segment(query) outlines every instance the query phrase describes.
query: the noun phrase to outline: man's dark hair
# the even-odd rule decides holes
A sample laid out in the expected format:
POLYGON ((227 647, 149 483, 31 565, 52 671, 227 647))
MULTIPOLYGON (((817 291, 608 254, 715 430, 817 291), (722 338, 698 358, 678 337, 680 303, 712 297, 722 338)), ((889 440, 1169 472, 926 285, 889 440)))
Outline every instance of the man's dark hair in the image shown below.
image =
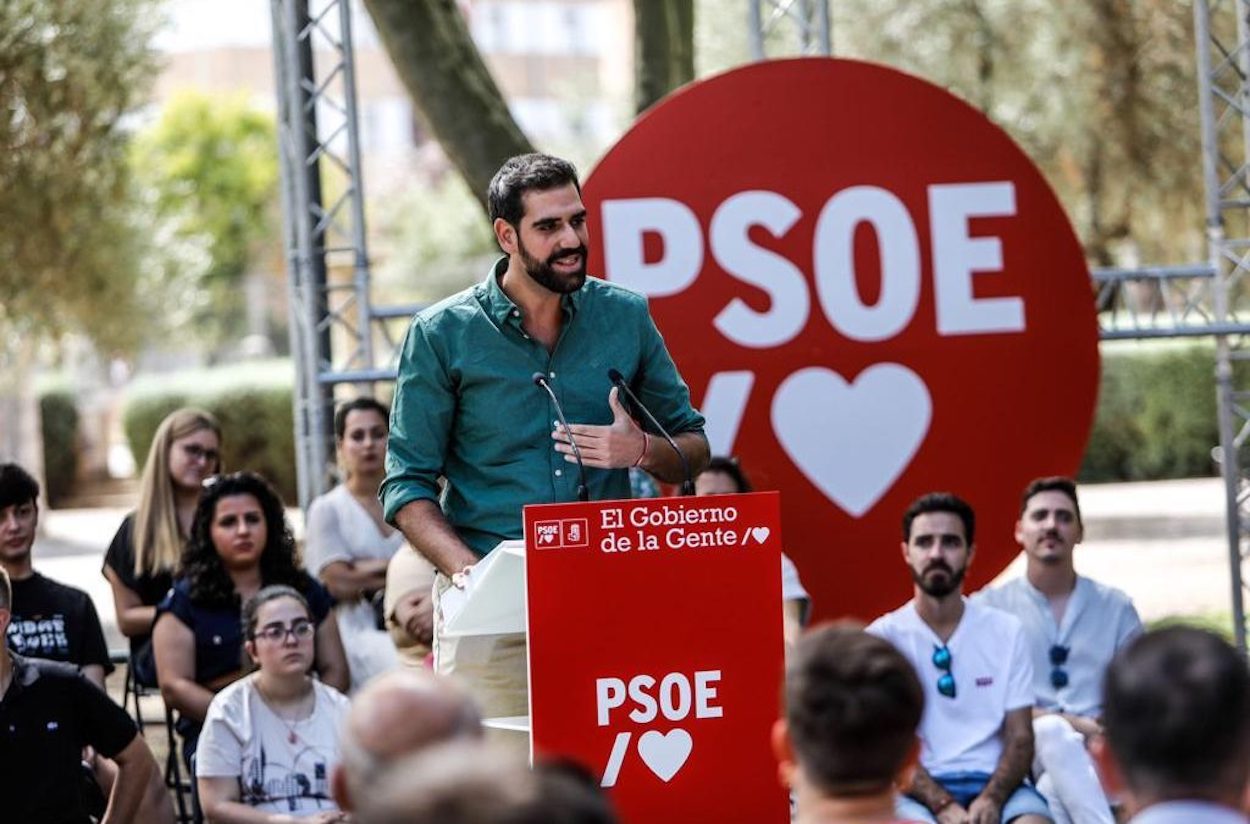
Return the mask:
POLYGON ((842 622, 811 630, 800 640, 787 667, 785 687, 786 718, 793 749, 806 777, 823 793, 832 796, 872 795, 888 788, 899 773, 914 742, 924 707, 924 692, 912 665, 891 643, 863 631, 857 624, 842 622))
POLYGON ((492 222, 499 217, 518 229, 524 211, 522 200, 525 193, 532 190, 545 191, 571 184, 581 191, 575 167, 565 160, 541 153, 531 153, 513 157, 506 161, 492 178, 488 191, 489 216, 492 222))
POLYGON ((1027 509, 1029 501, 1032 497, 1042 492, 1053 491, 1061 492, 1069 498, 1072 502, 1078 525, 1082 523, 1080 508, 1076 485, 1072 479, 1061 476, 1049 476, 1035 479, 1028 484, 1021 497, 1019 514, 1023 515, 1027 509))
POLYGON ((1120 652, 1108 668, 1104 682, 1104 720, 1107 742, 1131 791, 1158 799, 1213 799, 1242 795, 1250 765, 1250 670, 1245 659, 1230 645, 1212 632, 1190 627, 1170 627, 1145 633, 1120 652))
POLYGON ((20 466, 14 463, 0 464, 0 508, 5 508, 16 505, 35 502, 39 494, 39 486, 36 480, 20 466))
POLYGON ((389 417, 390 411, 384 404, 372 397, 362 396, 341 404, 336 410, 334 417, 334 431, 337 439, 342 440, 345 436, 347 417, 351 412, 362 410, 378 412, 389 429, 389 417))
POLYGON ((739 493, 747 493, 753 491, 752 485, 736 458, 724 456, 714 456, 709 461, 707 465, 701 472, 706 473, 721 473, 729 476, 734 483, 739 493))
POLYGON ((913 521, 918 515, 939 512, 950 513, 958 516, 963 525, 966 543, 970 546, 974 543, 975 525, 975 515, 971 506, 965 501, 952 493, 944 492, 933 492, 921 496, 911 504, 903 515, 902 524, 902 533, 904 542, 909 541, 913 521))

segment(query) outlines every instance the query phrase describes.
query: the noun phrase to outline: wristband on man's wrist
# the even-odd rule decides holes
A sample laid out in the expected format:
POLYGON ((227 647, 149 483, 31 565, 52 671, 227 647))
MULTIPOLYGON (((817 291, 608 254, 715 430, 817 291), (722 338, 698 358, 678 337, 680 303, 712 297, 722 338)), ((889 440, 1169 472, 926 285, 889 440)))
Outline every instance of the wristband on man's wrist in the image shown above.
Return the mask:
POLYGON ((646 456, 649 445, 649 436, 647 432, 643 431, 643 437, 644 437, 642 449, 638 457, 632 465, 632 467, 640 467, 646 456))

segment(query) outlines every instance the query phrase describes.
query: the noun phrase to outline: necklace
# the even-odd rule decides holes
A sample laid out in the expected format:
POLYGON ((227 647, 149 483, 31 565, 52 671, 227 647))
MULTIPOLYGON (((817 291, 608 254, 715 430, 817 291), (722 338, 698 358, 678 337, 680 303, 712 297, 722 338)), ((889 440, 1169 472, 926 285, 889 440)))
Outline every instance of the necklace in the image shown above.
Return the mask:
POLYGON ((299 698, 293 717, 289 718, 280 713, 277 708, 277 702, 267 697, 258 679, 255 684, 258 693, 270 711, 283 725, 287 730, 287 742, 293 745, 298 743, 300 739, 296 730, 297 726, 312 715, 311 707, 305 715, 304 703, 307 697, 312 696, 314 704, 315 700, 314 691, 310 689, 307 693, 299 698))

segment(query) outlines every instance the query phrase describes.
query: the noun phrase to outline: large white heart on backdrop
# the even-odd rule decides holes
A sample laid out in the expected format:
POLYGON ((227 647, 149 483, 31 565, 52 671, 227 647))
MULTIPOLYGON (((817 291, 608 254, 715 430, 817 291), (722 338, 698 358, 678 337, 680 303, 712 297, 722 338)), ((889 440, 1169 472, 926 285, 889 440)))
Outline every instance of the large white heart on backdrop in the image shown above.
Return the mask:
POLYGON ((854 517, 862 516, 885 494, 909 464, 927 434, 932 414, 932 403, 926 384, 918 375, 900 364, 882 363, 864 370, 851 384, 835 371, 820 367, 803 368, 787 377, 780 385, 772 401, 771 418, 775 434, 790 459, 823 494, 854 517))
POLYGON ((638 751, 644 763, 664 782, 668 782, 682 767, 691 753, 693 742, 689 733, 682 729, 672 729, 666 735, 654 730, 642 734, 638 741, 638 751))

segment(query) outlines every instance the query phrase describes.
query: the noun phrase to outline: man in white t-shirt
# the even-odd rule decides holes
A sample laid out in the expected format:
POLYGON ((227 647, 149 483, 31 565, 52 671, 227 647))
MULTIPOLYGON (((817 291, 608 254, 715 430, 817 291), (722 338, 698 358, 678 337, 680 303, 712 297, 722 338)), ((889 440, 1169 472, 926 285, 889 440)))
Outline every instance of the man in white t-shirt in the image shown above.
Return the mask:
POLYGON ((1067 478, 1050 477, 1033 480, 1024 491, 1014 536, 1026 555, 1026 575, 993 589, 982 590, 974 600, 1013 614, 1022 622, 1034 671, 1035 710, 1033 724, 1035 743, 1033 774, 1039 791, 1047 798, 1054 819, 1061 824, 1113 824, 1114 818, 1085 745, 1102 733, 1102 679, 1114 655, 1142 631, 1142 623, 1129 597, 1119 590, 1077 575, 1074 566, 1074 549, 1084 535, 1075 482, 1067 478))
POLYGON ((925 708, 919 731, 921 746, 920 765, 896 810, 898 818, 925 822, 987 824, 1042 824, 1051 820, 1045 800, 1025 781, 1033 756, 1032 711, 1032 670, 1021 625, 1012 615, 963 599, 962 582, 975 551, 975 516, 969 504, 950 493, 930 493, 916 500, 904 514, 902 554, 914 580, 914 599, 875 621, 867 630, 892 642, 915 667, 925 691, 925 708))

